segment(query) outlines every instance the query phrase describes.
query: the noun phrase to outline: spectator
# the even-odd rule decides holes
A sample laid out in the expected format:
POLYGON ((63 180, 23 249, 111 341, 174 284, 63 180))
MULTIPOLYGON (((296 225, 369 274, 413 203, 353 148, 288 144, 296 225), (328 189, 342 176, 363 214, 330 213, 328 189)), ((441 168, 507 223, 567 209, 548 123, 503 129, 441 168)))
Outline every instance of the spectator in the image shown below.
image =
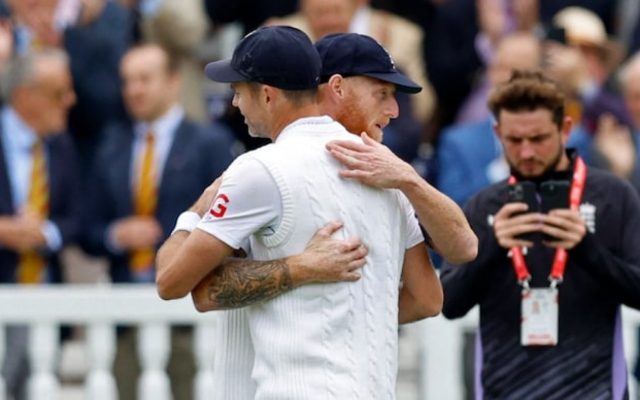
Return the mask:
POLYGON ((81 177, 84 182, 89 176, 90 166, 94 157, 99 139, 99 134, 108 122, 125 117, 119 90, 118 65, 120 58, 133 39, 131 34, 132 22, 131 15, 115 1, 101 0, 60 1, 56 0, 39 1, 28 0, 6 0, 14 32, 16 53, 23 54, 33 48, 65 48, 70 58, 74 89, 78 99, 69 116, 69 131, 73 138, 79 154, 81 177))
POLYGON ((624 113, 624 107, 620 98, 608 88, 608 82, 612 73, 622 60, 624 52, 618 43, 608 38, 603 22, 597 15, 586 9, 578 7, 566 7, 554 16, 554 25, 561 30, 559 37, 554 40, 548 40, 545 45, 545 71, 562 86, 568 98, 567 111, 576 124, 581 124, 590 134, 595 132, 598 118, 605 111, 614 110, 618 116, 624 113))
POLYGON ((449 318, 461 317, 477 304, 480 308, 479 349, 480 358, 476 372, 476 398, 624 398, 628 395, 622 345, 620 305, 640 308, 640 247, 636 244, 640 233, 640 200, 636 191, 626 182, 608 173, 587 166, 574 152, 565 150, 565 146, 571 127, 571 119, 564 115, 564 97, 558 86, 540 73, 516 71, 509 82, 499 86, 490 97, 489 105, 496 118, 496 130, 511 170, 512 178, 493 185, 473 197, 464 209, 480 241, 478 259, 459 266, 444 263, 441 277, 445 293, 444 315, 449 318), (551 197, 543 195, 541 205, 536 196, 530 205, 507 201, 516 184, 529 182, 538 192, 550 182, 566 181, 571 186, 556 208, 544 213, 551 197))
MULTIPOLYGON (((79 228, 79 181, 76 174, 75 153, 70 139, 65 133, 68 111, 75 101, 67 54, 60 50, 48 49, 25 54, 12 59, 7 66, 2 84, 3 96, 7 102, 0 114, 0 283, 28 284, 57 283, 62 281, 59 256, 63 247, 76 239, 79 228)), ((9 392, 16 400, 25 399, 25 386, 29 373, 27 346, 28 332, 26 326, 10 326, 7 333, 7 345, 2 372, 9 392)))
MULTIPOLYGON (((131 48, 122 60, 121 69, 123 84, 122 93, 133 123, 112 125, 106 131, 99 152, 92 184, 85 245, 85 249, 91 254, 108 256, 110 264, 110 272, 113 283, 152 283, 155 278, 154 260, 155 248, 169 235, 178 214, 195 200, 203 189, 222 173, 232 159, 230 148, 232 144, 227 132, 217 126, 208 129, 190 121, 179 104, 180 78, 175 61, 160 46, 148 44, 131 48)), ((190 399, 195 368, 191 350, 191 329, 175 326, 172 332, 173 353, 169 365, 173 394, 175 399, 190 399)), ((115 370, 120 399, 134 399, 136 391, 135 380, 139 372, 139 365, 135 359, 135 329, 127 329, 119 331, 115 370)))
POLYGON ((210 25, 204 10, 203 0, 184 1, 180 0, 155 0, 151 1, 141 1, 139 5, 139 11, 141 15, 140 26, 142 40, 160 44, 169 51, 178 64, 183 83, 181 92, 180 101, 183 106, 188 117, 199 122, 204 122, 208 120, 203 88, 205 81, 203 69, 205 64, 200 60, 199 51, 205 40, 210 25))

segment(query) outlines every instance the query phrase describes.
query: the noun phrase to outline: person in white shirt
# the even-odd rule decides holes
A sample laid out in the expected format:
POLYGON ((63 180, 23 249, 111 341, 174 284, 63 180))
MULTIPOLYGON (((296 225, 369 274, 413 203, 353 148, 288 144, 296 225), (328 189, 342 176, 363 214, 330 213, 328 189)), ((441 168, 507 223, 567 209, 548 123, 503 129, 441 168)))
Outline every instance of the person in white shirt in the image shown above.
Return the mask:
MULTIPOLYGON (((158 289, 163 298, 183 297, 207 274, 250 237, 252 255, 259 260, 275 260, 301 252, 312 234, 329 219, 344 220, 343 234, 355 234, 376 245, 366 257, 367 266, 358 282, 301 286, 268 302, 258 303, 248 309, 249 324, 256 353, 253 376, 257 383, 256 398, 341 397, 345 394, 389 398, 394 396, 395 386, 399 283, 403 264, 414 262, 430 266, 423 239, 408 201, 399 191, 374 189, 338 177, 340 165, 332 160, 325 148, 331 139, 358 141, 341 126, 327 117, 317 117, 320 110, 315 101, 315 90, 303 90, 317 86, 318 77, 301 76, 300 70, 319 62, 317 55, 303 64, 290 59, 300 57, 301 41, 299 32, 289 27, 263 28, 246 37, 237 48, 231 61, 209 64, 207 74, 214 79, 231 82, 235 91, 234 104, 240 108, 252 133, 270 137, 275 143, 241 157, 229 168, 220 187, 214 184, 191 210, 201 213, 209 212, 190 235, 180 230, 193 229, 179 219, 176 233, 163 245, 158 258, 158 289), (211 208, 210 193, 218 193, 211 208), (280 65, 277 55, 289 62, 280 65)), ((404 286, 416 288, 414 300, 424 299, 424 289, 433 284, 435 275, 426 273, 406 281, 404 286)), ((281 282, 285 291, 294 287, 297 277, 275 261, 276 282, 281 282)), ((432 314, 439 312, 442 291, 436 290, 436 296, 419 305, 432 314)))

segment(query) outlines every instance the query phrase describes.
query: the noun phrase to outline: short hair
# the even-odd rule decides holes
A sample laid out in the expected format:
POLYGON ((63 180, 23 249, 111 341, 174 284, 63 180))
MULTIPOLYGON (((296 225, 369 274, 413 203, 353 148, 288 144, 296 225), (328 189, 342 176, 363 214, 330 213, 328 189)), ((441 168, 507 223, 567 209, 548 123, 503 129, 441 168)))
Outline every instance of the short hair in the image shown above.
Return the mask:
MULTIPOLYGON (((302 106, 312 102, 316 102, 318 97, 318 87, 313 87, 315 88, 300 90, 289 90, 279 89, 283 94, 285 98, 295 106, 302 106)), ((245 83, 247 83, 250 89, 253 93, 257 93, 263 84, 257 82, 249 81, 245 83)))
POLYGON ((172 51, 167 47, 159 43, 152 41, 142 41, 142 42, 135 44, 127 49, 125 56, 135 51, 149 49, 157 48, 164 54, 166 62, 166 71, 170 74, 180 73, 180 64, 176 52, 172 51))
POLYGON ((18 88, 28 86, 34 82, 37 76, 36 65, 40 62, 47 59, 55 59, 60 61, 67 65, 69 64, 69 58, 67 54, 64 50, 53 48, 47 48, 30 52, 12 57, 7 64, 0 79, 0 92, 2 99, 10 103, 13 95, 18 88))
POLYGON ((498 120, 501 111, 504 110, 512 112, 527 111, 532 111, 541 108, 551 111, 554 123, 561 128, 565 113, 565 97, 556 82, 552 80, 539 71, 514 70, 509 81, 497 86, 490 96, 488 103, 490 109, 496 120, 498 120))
POLYGON ((296 106, 301 106, 313 102, 317 101, 318 92, 318 88, 316 86, 315 88, 303 90, 282 90, 285 97, 289 101, 296 106))

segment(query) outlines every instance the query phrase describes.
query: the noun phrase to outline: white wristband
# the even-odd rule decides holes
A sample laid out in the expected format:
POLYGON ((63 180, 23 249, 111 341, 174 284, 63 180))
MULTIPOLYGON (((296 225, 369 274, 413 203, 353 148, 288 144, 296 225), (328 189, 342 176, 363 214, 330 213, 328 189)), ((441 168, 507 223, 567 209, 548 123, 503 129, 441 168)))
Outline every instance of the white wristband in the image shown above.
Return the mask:
POLYGON ((195 212, 191 211, 186 211, 181 213, 177 219, 176 224, 172 233, 172 234, 178 231, 186 231, 190 232, 193 231, 201 219, 200 215, 195 212))

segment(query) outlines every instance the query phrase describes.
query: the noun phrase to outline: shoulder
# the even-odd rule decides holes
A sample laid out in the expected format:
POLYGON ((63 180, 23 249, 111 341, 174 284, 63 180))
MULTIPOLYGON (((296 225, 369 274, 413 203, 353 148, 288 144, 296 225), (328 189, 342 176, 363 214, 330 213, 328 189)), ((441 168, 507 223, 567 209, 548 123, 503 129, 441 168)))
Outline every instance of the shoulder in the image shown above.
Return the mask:
POLYGON ((585 186, 585 191, 602 194, 602 196, 609 199, 616 200, 621 196, 628 197, 628 196, 635 197, 638 195, 636 189, 626 180, 619 177, 608 171, 593 167, 588 167, 587 180, 585 186))
POLYGON ((250 169, 255 168, 260 169, 264 169, 263 163, 265 159, 275 150, 273 144, 269 144, 247 152, 242 154, 235 158, 229 167, 227 173, 238 169, 250 169))

